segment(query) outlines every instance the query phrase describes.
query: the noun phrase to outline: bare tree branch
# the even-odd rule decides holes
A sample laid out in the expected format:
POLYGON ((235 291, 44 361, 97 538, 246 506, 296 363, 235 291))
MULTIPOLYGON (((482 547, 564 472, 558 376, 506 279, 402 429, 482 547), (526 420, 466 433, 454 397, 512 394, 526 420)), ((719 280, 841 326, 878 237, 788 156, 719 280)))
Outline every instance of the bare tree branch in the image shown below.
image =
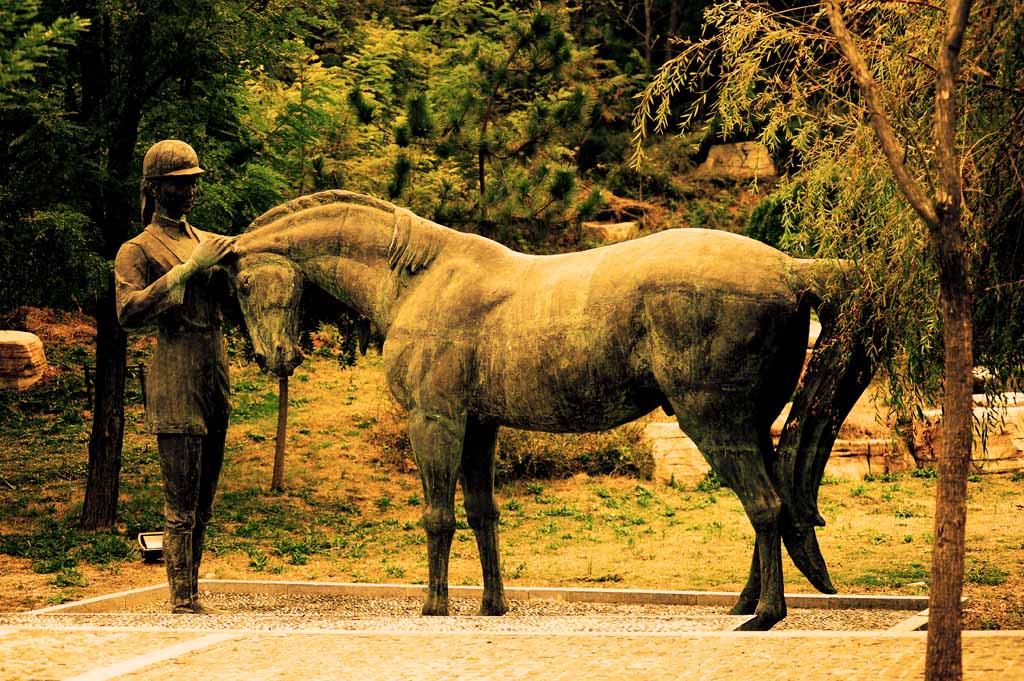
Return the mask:
POLYGON ((844 21, 838 0, 825 0, 824 5, 835 36, 841 50, 850 64, 863 96, 870 118, 870 122, 898 185, 910 204, 932 230, 939 226, 938 212, 932 200, 924 194, 920 186, 907 167, 905 161, 905 153, 896 135, 883 105, 869 67, 856 45, 853 38, 844 21))
POLYGON ((936 91, 935 144, 940 177, 937 199, 941 211, 958 210, 961 202, 961 176, 955 148, 956 130, 956 112, 955 83, 959 67, 959 56, 971 6, 971 0, 957 0, 950 9, 943 43, 938 56, 938 73, 936 91))

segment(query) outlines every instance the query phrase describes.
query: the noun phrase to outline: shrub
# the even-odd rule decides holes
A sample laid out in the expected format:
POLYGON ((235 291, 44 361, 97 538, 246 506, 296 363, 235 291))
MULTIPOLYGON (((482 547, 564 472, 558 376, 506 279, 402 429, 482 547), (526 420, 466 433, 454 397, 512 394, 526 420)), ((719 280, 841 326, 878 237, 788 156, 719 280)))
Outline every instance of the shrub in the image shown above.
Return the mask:
MULTIPOLYGON (((501 429, 498 439, 495 478, 499 485, 518 480, 567 478, 579 473, 594 475, 623 475, 646 479, 651 477, 653 470, 653 460, 650 446, 643 437, 642 424, 632 423, 612 430, 595 433, 557 434, 501 429)), ((405 411, 393 401, 381 411, 370 440, 380 450, 380 462, 405 472, 412 469, 412 449, 408 437, 405 411)))

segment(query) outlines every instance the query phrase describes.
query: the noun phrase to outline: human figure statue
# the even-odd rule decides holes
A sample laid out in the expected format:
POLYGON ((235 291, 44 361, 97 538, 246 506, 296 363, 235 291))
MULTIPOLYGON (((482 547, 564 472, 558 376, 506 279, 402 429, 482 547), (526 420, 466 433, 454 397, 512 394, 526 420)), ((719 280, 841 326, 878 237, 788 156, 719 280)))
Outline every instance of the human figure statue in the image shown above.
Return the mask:
POLYGON ((162 140, 151 147, 144 157, 141 190, 143 232, 120 247, 115 263, 117 317, 124 328, 135 328, 155 320, 158 338, 147 385, 146 425, 149 432, 156 434, 165 494, 163 554, 168 578, 171 608, 174 613, 210 613, 198 600, 198 578, 206 526, 211 517, 212 505, 221 468, 230 409, 227 355, 221 331, 221 299, 229 284, 216 264, 230 251, 232 239, 196 229, 186 221, 198 193, 197 178, 204 173, 193 148, 181 140, 162 140))

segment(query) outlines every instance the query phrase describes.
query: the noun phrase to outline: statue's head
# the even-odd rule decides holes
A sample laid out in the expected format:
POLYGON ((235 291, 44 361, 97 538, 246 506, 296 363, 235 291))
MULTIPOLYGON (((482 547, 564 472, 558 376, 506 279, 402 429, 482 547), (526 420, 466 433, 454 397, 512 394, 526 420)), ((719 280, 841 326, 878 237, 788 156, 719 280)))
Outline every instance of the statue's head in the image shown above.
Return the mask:
POLYGON ((199 165, 198 156, 191 146, 181 140, 163 140, 153 145, 147 152, 143 161, 143 176, 141 188, 142 215, 144 224, 149 223, 156 202, 169 217, 181 217, 187 215, 194 204, 198 191, 198 178, 205 172, 199 165))
POLYGON ((242 251, 227 265, 234 276, 238 299, 259 366, 264 371, 282 377, 290 375, 304 358, 299 345, 300 304, 303 288, 303 275, 292 262, 283 256, 265 253, 246 254, 242 251))

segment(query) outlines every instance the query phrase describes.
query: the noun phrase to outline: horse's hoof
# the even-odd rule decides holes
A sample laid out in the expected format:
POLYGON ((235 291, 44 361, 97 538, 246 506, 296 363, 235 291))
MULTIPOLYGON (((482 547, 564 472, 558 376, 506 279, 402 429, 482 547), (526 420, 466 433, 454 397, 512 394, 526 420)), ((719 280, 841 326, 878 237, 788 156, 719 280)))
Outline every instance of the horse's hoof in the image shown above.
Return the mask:
POLYGON ((768 631, 784 617, 769 615, 763 614, 756 614, 737 628, 736 631, 768 631))
POLYGON ((755 613, 758 602, 757 600, 747 600, 741 598, 729 612, 729 615, 751 615, 755 613))
POLYGON ((440 603, 436 602, 428 601, 423 607, 421 612, 422 616, 448 616, 449 611, 447 602, 440 603))

